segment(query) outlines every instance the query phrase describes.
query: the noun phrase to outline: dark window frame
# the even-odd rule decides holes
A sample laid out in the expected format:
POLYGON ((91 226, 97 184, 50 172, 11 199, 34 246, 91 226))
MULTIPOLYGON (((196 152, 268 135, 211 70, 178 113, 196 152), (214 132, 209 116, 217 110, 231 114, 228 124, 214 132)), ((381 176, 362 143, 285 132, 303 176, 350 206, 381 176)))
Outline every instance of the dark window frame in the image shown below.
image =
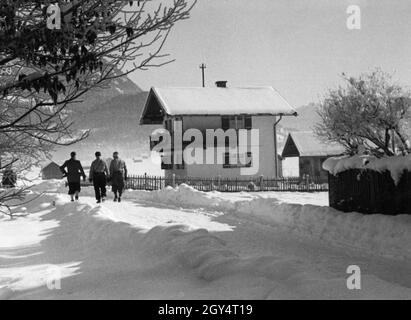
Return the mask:
POLYGON ((229 129, 233 129, 237 130, 242 129, 251 130, 252 128, 252 116, 250 115, 237 115, 233 116, 221 116, 221 128, 225 131, 229 129), (233 120, 234 118, 235 125, 234 127, 230 126, 230 121, 233 120))
POLYGON ((237 154, 237 164, 230 164, 230 152, 225 152, 224 155, 224 159, 223 168, 229 169, 230 168, 248 168, 252 167, 253 161, 253 157, 252 152, 247 152, 247 156, 246 154, 247 160, 246 158, 247 162, 246 164, 241 164, 239 160, 239 154, 237 154))

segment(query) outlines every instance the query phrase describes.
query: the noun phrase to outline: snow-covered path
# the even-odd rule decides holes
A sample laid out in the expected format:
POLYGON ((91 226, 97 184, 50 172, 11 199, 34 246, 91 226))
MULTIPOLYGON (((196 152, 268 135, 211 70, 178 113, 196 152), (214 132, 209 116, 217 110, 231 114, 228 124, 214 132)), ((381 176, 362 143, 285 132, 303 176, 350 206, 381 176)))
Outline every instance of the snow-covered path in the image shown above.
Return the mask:
POLYGON ((172 205, 152 201, 151 196, 130 196, 122 204, 107 202, 100 206, 96 205, 92 197, 83 197, 79 203, 68 203, 67 196, 56 192, 43 195, 29 206, 30 216, 12 221, 0 220, 0 298, 21 299, 55 298, 62 299, 199 299, 217 299, 346 298, 350 299, 373 298, 411 298, 411 264, 409 259, 384 258, 366 251, 332 244, 292 232, 280 225, 262 223, 241 215, 234 215, 199 204, 200 208, 179 208, 172 205), (362 272, 362 290, 348 290, 346 284, 348 265, 359 265, 362 272), (61 290, 49 290, 46 285, 56 274, 62 277, 61 290))

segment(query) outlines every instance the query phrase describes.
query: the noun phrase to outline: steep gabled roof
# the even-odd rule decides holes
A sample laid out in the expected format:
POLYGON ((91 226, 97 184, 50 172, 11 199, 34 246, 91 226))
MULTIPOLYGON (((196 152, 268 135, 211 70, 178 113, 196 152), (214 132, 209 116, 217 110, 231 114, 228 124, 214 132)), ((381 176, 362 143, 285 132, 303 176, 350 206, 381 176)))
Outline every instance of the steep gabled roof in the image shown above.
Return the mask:
POLYGON ((60 168, 60 166, 55 162, 53 161, 47 164, 48 165, 43 166, 42 170, 48 169, 51 168, 60 168))
POLYGON ((315 136, 313 132, 309 131, 303 131, 299 132, 294 132, 290 133, 288 137, 282 153, 282 157, 313 156, 333 156, 343 154, 345 150, 341 145, 334 143, 328 142, 324 142, 319 139, 315 136))
POLYGON ((215 87, 205 88, 152 88, 148 97, 141 119, 141 123, 149 123, 149 118, 158 116, 161 117, 165 114, 173 116, 190 115, 237 115, 241 114, 258 115, 296 115, 297 113, 279 93, 271 87, 229 88, 219 88, 215 87))

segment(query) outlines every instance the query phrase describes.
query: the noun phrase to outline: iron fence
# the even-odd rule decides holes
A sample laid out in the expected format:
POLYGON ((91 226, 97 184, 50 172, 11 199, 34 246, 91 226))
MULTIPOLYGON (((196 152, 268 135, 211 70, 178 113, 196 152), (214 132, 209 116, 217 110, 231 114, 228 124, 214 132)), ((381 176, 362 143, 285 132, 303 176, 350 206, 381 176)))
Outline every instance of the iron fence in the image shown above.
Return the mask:
MULTIPOLYGON (((227 178, 215 177, 209 178, 197 177, 178 177, 174 176, 168 178, 160 176, 140 175, 129 175, 125 184, 126 189, 151 191, 163 189, 168 186, 176 187, 182 184, 186 184, 191 186, 195 189, 201 191, 239 192, 244 191, 265 191, 313 192, 328 191, 328 183, 324 183, 319 177, 291 177, 271 178, 259 177, 246 179, 244 178, 227 178)), ((82 186, 92 186, 92 183, 88 182, 82 182, 82 186)))

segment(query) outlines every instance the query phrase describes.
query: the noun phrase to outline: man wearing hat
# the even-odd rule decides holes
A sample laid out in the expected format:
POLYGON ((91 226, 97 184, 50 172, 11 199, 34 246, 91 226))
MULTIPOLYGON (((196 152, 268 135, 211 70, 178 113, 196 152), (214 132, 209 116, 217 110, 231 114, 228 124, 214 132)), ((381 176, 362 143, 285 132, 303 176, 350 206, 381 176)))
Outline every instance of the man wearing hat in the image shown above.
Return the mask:
POLYGON ((78 200, 79 198, 79 194, 81 190, 80 183, 80 177, 82 176, 85 182, 86 176, 80 161, 76 159, 76 153, 71 151, 70 159, 65 162, 60 168, 63 174, 67 177, 69 189, 69 194, 71 197, 71 201, 78 200), (67 172, 66 170, 67 167, 67 172))
POLYGON ((96 159, 92 163, 90 169, 89 181, 93 183, 95 191, 95 196, 98 203, 104 202, 106 197, 106 185, 107 181, 108 171, 107 165, 105 161, 101 159, 101 155, 100 151, 95 153, 96 159))

